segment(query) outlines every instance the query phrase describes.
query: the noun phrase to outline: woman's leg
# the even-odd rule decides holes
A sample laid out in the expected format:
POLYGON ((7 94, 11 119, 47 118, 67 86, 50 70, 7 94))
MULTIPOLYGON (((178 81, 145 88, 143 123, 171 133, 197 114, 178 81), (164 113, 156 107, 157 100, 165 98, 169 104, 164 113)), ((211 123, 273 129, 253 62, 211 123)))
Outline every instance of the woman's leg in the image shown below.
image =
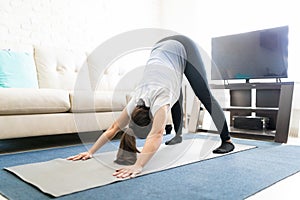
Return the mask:
POLYGON ((176 40, 183 44, 185 48, 187 55, 187 60, 186 67, 184 72, 195 94, 210 114, 215 124, 222 141, 226 141, 230 140, 230 137, 227 124, 224 113, 222 109, 219 104, 211 93, 207 79, 205 68, 198 48, 196 44, 190 39, 184 36, 180 35, 174 35, 176 36, 171 36, 162 40, 167 40, 171 39, 176 40))
POLYGON ((199 74, 197 70, 193 67, 187 66, 185 70, 185 74, 190 83, 193 90, 198 98, 205 107, 206 109, 210 114, 216 126, 222 140, 222 141, 226 141, 230 139, 228 128, 224 113, 222 109, 217 101, 212 94, 209 88, 206 78, 207 77, 202 75, 204 74, 199 74))
POLYGON ((173 122, 174 128, 176 135, 175 137, 165 143, 166 145, 170 145, 175 144, 182 142, 182 136, 183 118, 183 109, 182 104, 183 100, 182 89, 180 92, 180 96, 178 100, 173 106, 171 109, 172 118, 173 122))
POLYGON ((171 134, 172 129, 172 125, 171 124, 167 124, 165 127, 165 131, 167 135, 170 134, 171 134))

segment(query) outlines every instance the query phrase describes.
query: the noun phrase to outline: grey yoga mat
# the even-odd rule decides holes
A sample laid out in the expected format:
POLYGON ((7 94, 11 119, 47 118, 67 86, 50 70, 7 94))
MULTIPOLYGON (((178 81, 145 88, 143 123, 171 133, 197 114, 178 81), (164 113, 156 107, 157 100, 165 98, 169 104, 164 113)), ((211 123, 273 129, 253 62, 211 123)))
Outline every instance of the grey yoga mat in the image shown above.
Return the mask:
MULTIPOLYGON (((5 168, 7 170, 13 173, 23 180, 37 187, 43 192, 51 195, 57 197, 112 183, 118 181, 124 181, 127 179, 119 179, 113 176, 112 175, 116 169, 120 168, 121 166, 113 162, 116 156, 117 151, 98 153, 91 159, 84 161, 69 161, 64 158, 60 158, 44 162, 16 166, 5 168)), ((188 139, 179 144, 170 146, 162 145, 154 156, 144 168, 142 172, 139 176, 184 165, 203 160, 221 156, 220 154, 211 154, 212 150, 218 146, 220 143, 214 140, 196 138, 198 139, 188 139)), ((253 146, 235 144, 235 149, 232 153, 256 147, 253 146)))

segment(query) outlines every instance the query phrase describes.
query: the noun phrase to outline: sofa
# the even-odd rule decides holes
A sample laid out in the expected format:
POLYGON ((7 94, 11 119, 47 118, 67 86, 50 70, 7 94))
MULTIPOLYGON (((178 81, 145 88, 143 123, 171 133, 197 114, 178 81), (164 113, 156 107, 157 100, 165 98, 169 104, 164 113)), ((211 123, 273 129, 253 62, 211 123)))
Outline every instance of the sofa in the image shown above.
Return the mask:
MULTIPOLYGON (((94 71, 97 64, 90 60, 89 53, 79 50, 70 50, 53 47, 31 46, 18 47, 8 46, 1 48, 0 57, 0 139, 7 139, 36 136, 53 135, 71 133, 82 133, 107 129, 120 114, 130 97, 134 88, 139 81, 140 76, 128 72, 133 71, 117 65, 112 65, 104 70, 99 76, 98 80, 91 80, 91 77, 96 77, 94 71)), ((137 71, 141 72, 142 68, 138 68, 137 71)))

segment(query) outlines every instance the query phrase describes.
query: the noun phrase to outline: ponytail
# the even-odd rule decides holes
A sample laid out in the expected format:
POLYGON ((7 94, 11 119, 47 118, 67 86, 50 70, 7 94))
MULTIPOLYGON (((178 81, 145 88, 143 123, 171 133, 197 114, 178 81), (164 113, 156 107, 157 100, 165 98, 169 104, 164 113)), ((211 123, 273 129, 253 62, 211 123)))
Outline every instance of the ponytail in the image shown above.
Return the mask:
POLYGON ((137 153, 140 153, 136 146, 136 139, 131 128, 128 128, 123 134, 120 140, 119 150, 118 151, 116 159, 114 162, 118 164, 125 165, 131 165, 135 163, 137 158, 137 153))

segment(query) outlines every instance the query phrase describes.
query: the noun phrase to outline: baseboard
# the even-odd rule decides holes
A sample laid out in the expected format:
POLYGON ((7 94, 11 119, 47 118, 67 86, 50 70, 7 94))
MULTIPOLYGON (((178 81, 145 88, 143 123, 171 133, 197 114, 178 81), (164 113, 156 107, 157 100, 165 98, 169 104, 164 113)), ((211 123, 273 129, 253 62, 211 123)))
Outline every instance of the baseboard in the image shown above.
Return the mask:
POLYGON ((300 109, 293 109, 291 115, 290 125, 289 134, 290 137, 300 137, 300 109))

